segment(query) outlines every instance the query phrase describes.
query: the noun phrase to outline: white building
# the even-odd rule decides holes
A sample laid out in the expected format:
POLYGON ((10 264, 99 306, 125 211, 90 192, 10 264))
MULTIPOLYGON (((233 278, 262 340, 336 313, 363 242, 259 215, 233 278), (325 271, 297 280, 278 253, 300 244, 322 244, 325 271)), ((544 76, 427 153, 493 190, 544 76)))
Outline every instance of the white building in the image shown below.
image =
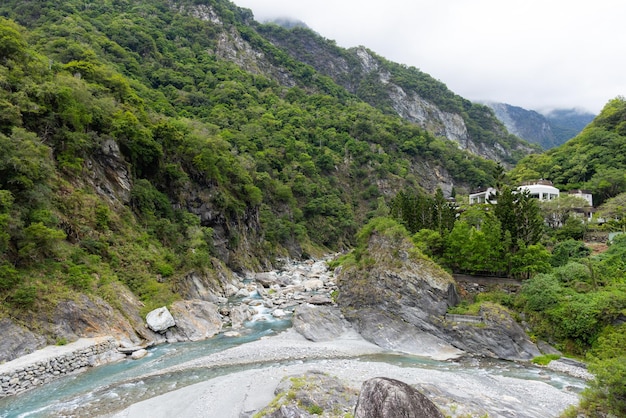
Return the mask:
POLYGON ((496 199, 497 191, 495 188, 490 187, 481 189, 469 195, 469 203, 472 204, 497 203, 496 199))
POLYGON ((552 200, 559 197, 559 189, 553 186, 553 182, 546 180, 537 180, 539 181, 527 182, 523 183, 522 185, 518 187, 518 191, 522 192, 528 190, 531 197, 536 198, 542 201, 552 200))
POLYGON ((591 208, 593 205, 593 199, 592 194, 591 192, 586 190, 577 189, 575 190, 571 190, 568 192, 570 195, 578 197, 586 200, 591 208))

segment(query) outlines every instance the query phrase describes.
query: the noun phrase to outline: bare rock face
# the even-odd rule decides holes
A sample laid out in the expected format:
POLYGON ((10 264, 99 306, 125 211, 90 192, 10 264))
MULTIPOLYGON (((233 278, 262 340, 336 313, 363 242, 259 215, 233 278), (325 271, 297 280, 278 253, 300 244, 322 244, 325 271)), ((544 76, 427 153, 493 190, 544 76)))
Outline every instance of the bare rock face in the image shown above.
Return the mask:
POLYGON ((294 311, 292 319, 294 329, 310 341, 326 341, 331 340, 340 336, 350 328, 350 324, 346 321, 338 308, 326 306, 315 306, 307 304, 303 304, 298 306, 294 311))
POLYGON ((132 186, 130 171, 127 163, 121 154, 119 146, 113 139, 104 141, 99 152, 94 154, 93 159, 87 161, 87 166, 91 170, 89 180, 99 194, 113 202, 117 202, 128 203, 132 186))
POLYGON ((0 363, 12 360, 16 358, 30 353, 38 349, 42 348, 46 345, 46 341, 44 337, 33 333, 31 331, 16 324, 8 318, 5 318, 0 321, 0 350, 0 363))
POLYGON ((354 416, 356 418, 396 418, 400 417, 409 418, 444 418, 444 416, 439 410, 428 398, 412 387, 403 382, 393 379, 380 377, 366 380, 362 386, 361 392, 359 396, 354 416))
POLYGON ((176 325, 175 321, 168 309, 164 306, 165 307, 158 308, 152 311, 147 314, 146 319, 147 324, 150 329, 156 332, 163 332, 167 330, 167 329, 176 325))
POLYGON ((498 305, 488 303, 484 303, 479 313, 483 321, 480 325, 458 323, 446 324, 446 332, 455 342, 456 346, 467 352, 484 356, 518 361, 527 361, 541 354, 538 348, 529 338, 523 329, 511 316, 506 309, 498 305))
POLYGON ((220 332, 222 328, 222 319, 220 315, 218 306, 210 302, 199 300, 187 300, 174 302, 171 307, 171 313, 176 324, 176 326, 167 330, 166 335, 169 341, 200 341, 211 337, 220 332))
POLYGON ((339 289, 338 303, 345 316, 367 340, 385 348, 441 359, 455 357, 465 352, 478 355, 509 360, 529 360, 538 355, 539 351, 526 334, 521 326, 517 324, 503 307, 485 304, 480 314, 479 323, 461 323, 446 319, 447 309, 459 302, 454 279, 439 267, 416 252, 412 243, 404 239, 392 239, 375 231, 369 239, 367 251, 371 264, 346 268, 339 273, 337 282, 339 289))
POLYGON ((140 342, 135 330, 127 318, 102 299, 97 297, 90 297, 82 294, 71 300, 63 300, 58 303, 51 318, 42 318, 42 327, 47 330, 47 334, 73 341, 82 337, 95 337, 103 335, 115 335, 118 340, 136 344, 140 342))

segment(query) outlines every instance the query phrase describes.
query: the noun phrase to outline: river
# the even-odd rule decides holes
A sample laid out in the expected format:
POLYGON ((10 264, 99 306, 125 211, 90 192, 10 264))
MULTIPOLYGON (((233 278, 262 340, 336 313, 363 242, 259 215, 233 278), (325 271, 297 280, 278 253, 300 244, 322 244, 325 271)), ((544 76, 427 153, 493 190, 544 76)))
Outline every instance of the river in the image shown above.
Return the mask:
MULTIPOLYGON (((202 342, 166 344, 150 349, 148 357, 138 360, 126 360, 94 368, 82 373, 62 378, 46 385, 16 396, 0 399, 0 416, 4 418, 15 417, 28 417, 93 416, 110 414, 137 402, 220 376, 252 368, 267 367, 275 365, 271 360, 267 363, 257 362, 253 364, 206 368, 195 367, 163 374, 154 374, 166 368, 172 369, 176 366, 269 336, 275 335, 292 326, 290 320, 268 320, 248 322, 242 335, 237 337, 227 337, 222 334, 202 342)), ((481 376, 497 376, 529 381, 540 381, 560 390, 579 392, 585 385, 584 381, 542 368, 511 362, 470 358, 453 361, 438 361, 396 353, 382 353, 354 357, 358 361, 367 363, 369 367, 386 364, 408 369, 428 370, 449 373, 452 382, 459 373, 481 376)))
MULTIPOLYGON (((163 397, 202 382, 213 381, 219 377, 236 376, 252 370, 259 380, 263 376, 281 379, 275 372, 286 373, 314 367, 350 381, 358 388, 363 379, 375 376, 386 376, 400 379, 424 389, 445 403, 450 399, 457 405, 470 405, 471 416, 477 411, 488 411, 490 416, 556 417, 565 406, 577 402, 577 395, 585 386, 585 381, 557 372, 527 364, 488 359, 466 358, 443 361, 385 351, 365 341, 357 334, 335 341, 316 343, 306 340, 292 329, 290 318, 277 319, 266 310, 260 309, 251 321, 246 322, 239 336, 230 337, 222 333, 206 341, 166 344, 151 348, 147 356, 139 360, 129 359, 93 368, 81 373, 67 376, 22 394, 0 399, 0 417, 83 417, 108 416, 144 400, 153 400, 161 411, 160 416, 178 416, 180 405, 170 405, 171 413, 163 402, 176 403, 163 397)), ((324 270, 318 264, 306 266, 298 264, 290 265, 288 275, 298 271, 306 278, 306 271, 324 270)), ((205 411, 193 416, 223 418, 205 411)), ((252 388, 265 382, 247 382, 252 388)), ((270 389, 268 395, 267 405, 273 395, 270 389)), ((461 416, 450 411, 444 411, 451 416, 461 416)), ((249 297, 259 297, 252 292, 249 297)))

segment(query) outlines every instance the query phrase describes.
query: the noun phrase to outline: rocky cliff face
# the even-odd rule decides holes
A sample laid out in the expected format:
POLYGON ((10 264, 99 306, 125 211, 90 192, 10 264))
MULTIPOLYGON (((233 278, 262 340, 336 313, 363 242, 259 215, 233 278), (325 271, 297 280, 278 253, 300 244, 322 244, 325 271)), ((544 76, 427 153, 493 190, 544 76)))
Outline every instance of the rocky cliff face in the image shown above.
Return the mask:
MULTIPOLYGON (((289 35, 261 29, 261 33, 273 43, 287 51, 297 59, 313 67, 317 71, 332 78, 335 82, 375 107, 387 111, 391 110, 403 118, 417 124, 435 135, 456 142, 460 148, 488 159, 503 162, 510 160, 514 154, 528 154, 535 150, 519 140, 511 141, 509 134, 498 122, 494 115, 480 115, 481 119, 491 119, 489 130, 509 146, 505 147, 497 141, 483 142, 476 132, 472 134, 468 128, 466 119, 471 117, 468 113, 464 114, 444 110, 432 101, 427 99, 415 87, 411 88, 402 87, 396 80, 399 76, 391 70, 393 66, 364 47, 360 47, 344 50, 308 30, 300 28, 291 31, 289 35)), ((453 95, 443 84, 437 87, 449 95, 453 95)), ((431 79, 430 83, 439 83, 431 79)), ((424 78, 431 78, 423 73, 424 78)), ((466 106, 473 106, 467 101, 466 106)))
POLYGON ((487 102, 486 105, 492 108, 497 118, 505 125, 509 132, 529 142, 538 144, 544 149, 554 148, 564 143, 582 131, 584 127, 593 121, 595 115, 584 111, 573 109, 556 109, 544 115, 535 111, 503 103, 487 102))
POLYGON ((359 266, 350 267, 340 272, 338 277, 339 295, 338 302, 345 316, 366 339, 386 348, 439 358, 455 356, 463 352, 511 360, 528 360, 540 354, 538 348, 531 342, 522 329, 502 307, 485 307, 481 319, 473 323, 446 320, 446 310, 459 302, 454 280, 450 275, 417 252, 408 240, 395 240, 374 232, 369 240, 367 251, 368 261, 359 266))
POLYGON ((559 145, 548 120, 542 115, 536 112, 502 103, 486 103, 486 105, 493 109, 496 116, 506 127, 511 133, 530 142, 540 144, 545 150, 559 145))

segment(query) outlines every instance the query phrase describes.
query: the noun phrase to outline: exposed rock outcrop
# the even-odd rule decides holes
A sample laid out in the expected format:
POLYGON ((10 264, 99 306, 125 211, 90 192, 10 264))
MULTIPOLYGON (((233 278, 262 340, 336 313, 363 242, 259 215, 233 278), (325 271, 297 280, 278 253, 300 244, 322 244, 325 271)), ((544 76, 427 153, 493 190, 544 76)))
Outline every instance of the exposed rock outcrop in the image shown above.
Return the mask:
POLYGON ((446 324, 445 330, 454 342, 455 346, 469 353, 498 358, 513 360, 529 360, 541 354, 538 348, 528 337, 521 326, 514 320, 506 309, 498 305, 484 302, 478 315, 484 320, 481 324, 461 323, 446 324))
POLYGON ((394 379, 378 377, 365 381, 362 386, 354 416, 356 418, 394 418, 398 417, 413 418, 444 418, 444 416, 439 410, 428 398, 412 387, 405 383, 394 379))
POLYGON ((446 320, 446 310, 459 302, 454 280, 450 275, 415 249, 409 240, 389 237, 375 231, 369 238, 367 250, 368 263, 343 269, 338 276, 339 297, 338 302, 346 318, 354 324, 363 337, 385 348, 438 358, 455 357, 463 352, 510 360, 528 360, 540 354, 538 348, 533 344, 520 326, 515 322, 504 308, 493 305, 485 304, 477 323, 469 323, 446 320))
POLYGON ((171 313, 177 326, 167 329, 166 334, 168 341, 197 341, 209 338, 220 332, 222 328, 222 318, 219 312, 218 306, 209 302, 198 300, 175 301, 171 306, 171 313))
POLYGON ((46 345, 46 340, 43 336, 35 334, 29 330, 18 325, 8 318, 5 318, 0 321, 0 350, 0 363, 12 360, 16 358, 30 353, 46 345))
POLYGON ((86 161, 86 165, 90 171, 90 176, 86 178, 97 192, 111 202, 125 204, 129 202, 132 185, 131 175, 128 164, 122 155, 119 146, 115 140, 111 139, 107 139, 102 144, 99 152, 93 154, 93 158, 86 161))

